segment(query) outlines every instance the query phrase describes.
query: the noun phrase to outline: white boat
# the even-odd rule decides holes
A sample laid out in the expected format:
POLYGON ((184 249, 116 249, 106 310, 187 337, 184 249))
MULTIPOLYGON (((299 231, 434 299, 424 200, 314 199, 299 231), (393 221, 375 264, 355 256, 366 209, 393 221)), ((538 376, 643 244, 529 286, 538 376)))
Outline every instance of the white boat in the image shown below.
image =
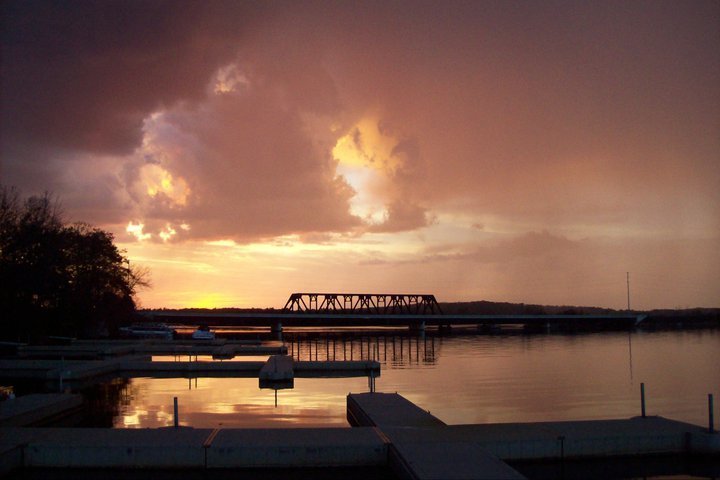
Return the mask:
POLYGON ((129 337, 140 338, 147 338, 172 339, 176 336, 176 331, 165 324, 161 323, 137 323, 139 324, 134 324, 128 327, 121 327, 120 330, 121 335, 129 337))
POLYGON ((192 333, 192 339, 199 340, 211 340, 215 339, 215 333, 210 330, 208 326, 202 325, 197 330, 192 333))

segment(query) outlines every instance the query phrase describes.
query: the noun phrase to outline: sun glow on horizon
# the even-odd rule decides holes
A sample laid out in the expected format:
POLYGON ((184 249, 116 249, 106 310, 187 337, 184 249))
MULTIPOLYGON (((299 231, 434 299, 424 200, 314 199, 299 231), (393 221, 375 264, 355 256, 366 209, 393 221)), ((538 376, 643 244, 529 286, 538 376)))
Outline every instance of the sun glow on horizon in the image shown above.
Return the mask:
POLYGON ((193 296, 188 300, 187 305, 196 308, 202 308, 209 309, 227 307, 232 307, 238 305, 238 297, 229 295, 225 293, 215 292, 210 292, 208 293, 193 293, 193 296))

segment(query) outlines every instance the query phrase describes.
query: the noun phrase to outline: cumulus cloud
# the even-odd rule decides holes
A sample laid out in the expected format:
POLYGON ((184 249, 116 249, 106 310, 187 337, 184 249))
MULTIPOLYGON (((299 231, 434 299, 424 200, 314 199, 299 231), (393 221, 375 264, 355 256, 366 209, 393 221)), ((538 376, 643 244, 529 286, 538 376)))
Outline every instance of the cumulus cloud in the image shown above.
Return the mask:
POLYGON ((230 59, 236 50, 243 26, 235 22, 245 15, 240 4, 157 1, 146 3, 134 3, 113 0, 105 2, 4 2, 2 36, 3 146, 38 145, 100 153, 130 154, 141 142, 143 119, 155 110, 182 100, 200 100, 214 70, 230 59), (232 10, 229 15, 223 15, 224 10, 232 10))
POLYGON ((570 239, 716 239, 720 226, 720 86, 720 6, 715 2, 524 4, 501 2, 310 2, 162 1, 134 3, 112 0, 99 2, 3 1, 2 6, 0 162, 2 181, 31 194, 49 190, 60 197, 70 217, 109 227, 124 240, 178 244, 190 240, 246 244, 267 239, 294 239, 322 244, 372 237, 378 242, 407 241, 411 231, 427 251, 451 244, 473 246, 444 252, 445 257, 475 255, 474 261, 544 257, 555 251, 563 262, 570 262, 567 252, 585 251, 570 239), (508 240, 504 248, 488 248, 488 238, 508 240))
MULTIPOLYGON (((465 205, 465 210, 572 224, 590 212, 613 223, 632 206, 643 214, 663 209, 680 218, 699 205, 704 222, 720 217, 717 205, 720 94, 715 81, 720 74, 716 4, 705 2, 691 8, 660 2, 648 10, 635 3, 621 11, 608 5, 574 5, 564 9, 458 2, 446 7, 429 2, 362 5, 316 2, 263 5, 241 2, 157 2, 138 4, 112 2, 7 2, 3 3, 2 148, 4 178, 33 190, 56 187, 60 196, 72 190, 73 180, 59 181, 55 170, 69 170, 69 157, 104 171, 108 202, 151 223, 191 221, 204 224, 192 234, 253 238, 297 232, 350 230, 365 222, 368 231, 415 229, 429 225, 433 211, 465 205), (336 172, 332 150, 345 134, 383 176, 359 188, 342 168, 336 172), (680 178, 689 187, 682 205, 666 189, 680 178)), ((76 174, 76 185, 96 184, 96 176, 76 174)), ((95 196, 73 195, 79 209, 95 196)))

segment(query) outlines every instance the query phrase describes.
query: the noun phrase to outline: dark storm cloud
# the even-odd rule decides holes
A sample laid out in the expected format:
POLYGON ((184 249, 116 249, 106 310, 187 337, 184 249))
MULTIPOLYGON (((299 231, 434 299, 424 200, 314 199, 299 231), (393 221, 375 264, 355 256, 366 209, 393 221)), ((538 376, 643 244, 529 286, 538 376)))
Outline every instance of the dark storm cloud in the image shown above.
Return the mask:
POLYGON ((3 156, 18 152, 18 146, 43 146, 100 153, 128 154, 141 143, 143 119, 158 108, 170 106, 180 100, 197 100, 203 97, 205 88, 215 69, 233 57, 243 27, 237 20, 245 20, 241 2, 209 2, 165 1, 133 2, 112 0, 108 1, 11 1, 2 3, 2 136, 3 156))

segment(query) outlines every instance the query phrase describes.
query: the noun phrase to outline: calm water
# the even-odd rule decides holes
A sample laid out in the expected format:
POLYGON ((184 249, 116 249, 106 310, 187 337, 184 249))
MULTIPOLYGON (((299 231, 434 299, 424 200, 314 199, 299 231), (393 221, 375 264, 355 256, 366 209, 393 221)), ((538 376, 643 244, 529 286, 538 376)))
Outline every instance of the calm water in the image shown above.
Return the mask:
MULTIPOLYGON (((381 336, 334 334, 312 336, 285 334, 285 340, 292 355, 300 359, 378 359, 382 365, 382 374, 376 381, 376 391, 399 393, 449 424, 624 418, 640 415, 640 383, 645 382, 647 414, 664 416, 705 426, 708 420, 707 393, 714 393, 717 405, 720 401, 720 330, 658 332, 623 332, 571 335, 466 335, 411 337, 386 333, 381 336)), ((95 423, 120 428, 158 427, 173 423, 173 397, 179 397, 180 424, 195 427, 232 427, 347 426, 345 404, 348 392, 368 392, 368 378, 296 378, 292 389, 259 389, 257 378, 152 379, 148 378, 118 379, 89 392, 95 402, 111 409, 95 423)))

